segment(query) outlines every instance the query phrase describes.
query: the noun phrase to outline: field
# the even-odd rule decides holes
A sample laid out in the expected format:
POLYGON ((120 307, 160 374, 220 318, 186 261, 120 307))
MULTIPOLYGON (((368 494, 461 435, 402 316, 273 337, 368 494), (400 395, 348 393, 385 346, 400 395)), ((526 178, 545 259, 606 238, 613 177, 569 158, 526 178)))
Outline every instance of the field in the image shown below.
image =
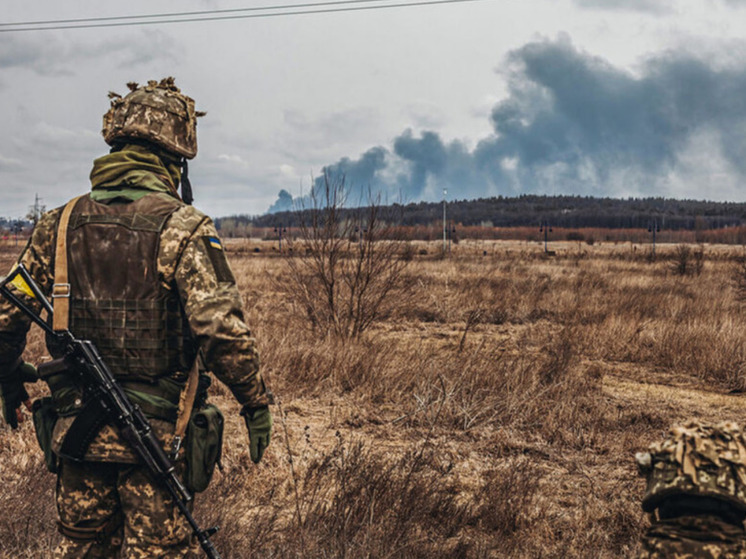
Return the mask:
MULTIPOLYGON (((545 257, 542 244, 513 241, 461 241, 446 260, 439 257, 437 243, 418 245, 405 271, 407 291, 397 292, 381 317, 359 338, 343 341, 311 330, 305 312, 284 295, 291 270, 270 242, 235 240, 228 253, 246 306, 246 319, 259 342, 264 372, 278 398, 272 444, 259 467, 249 461, 246 431, 226 388, 214 385, 213 399, 227 414, 223 467, 206 493, 199 495, 195 514, 204 525, 220 524, 215 543, 225 558, 364 558, 631 557, 648 522, 639 505, 644 487, 632 456, 663 435, 671 424, 691 418, 743 421, 743 391, 746 387, 746 334, 744 300, 746 282, 741 247, 699 246, 660 245, 653 259, 649 247, 624 243, 553 243, 556 256, 545 257)), ((48 557, 56 539, 52 476, 45 473, 29 421, 17 432, 0 425, 0 557, 48 557)), ((30 338, 26 359, 36 361, 44 354, 38 330, 30 338)), ((5 246, 0 253, 0 269, 7 270, 19 248, 5 246)), ((45 388, 33 385, 33 396, 42 395, 45 388)))

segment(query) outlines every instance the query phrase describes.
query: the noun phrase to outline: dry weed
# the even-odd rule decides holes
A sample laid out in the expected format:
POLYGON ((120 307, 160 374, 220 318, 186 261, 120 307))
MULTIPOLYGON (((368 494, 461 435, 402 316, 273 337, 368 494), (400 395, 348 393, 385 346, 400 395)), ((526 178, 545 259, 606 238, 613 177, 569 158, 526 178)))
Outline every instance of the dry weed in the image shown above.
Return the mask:
MULTIPOLYGON (((283 404, 273 442, 259 468, 249 462, 245 433, 227 389, 214 385, 214 399, 226 410, 227 428, 223 471, 197 503, 196 513, 204 523, 222 525, 214 540, 224 557, 370 558, 625 557, 633 554, 646 521, 638 505, 643 487, 633 468, 632 454, 660 436, 670 423, 693 415, 709 419, 732 419, 741 402, 726 393, 746 388, 746 327, 732 271, 740 251, 710 247, 688 261, 695 273, 680 275, 672 270, 678 248, 659 244, 655 261, 644 248, 629 244, 557 245, 555 258, 543 257, 540 245, 515 242, 489 244, 466 241, 454 246, 451 258, 437 259, 436 244, 407 250, 406 293, 398 292, 387 311, 378 315, 359 338, 346 341, 309 332, 303 309, 285 296, 286 259, 258 246, 230 254, 246 307, 246 318, 260 344, 264 370, 283 404)), ((0 557, 47 557, 57 538, 53 524, 52 477, 45 475, 29 425, 15 433, 0 425, 0 505, 6 512, 0 519, 0 557)), ((43 354, 41 337, 34 331, 25 355, 33 361, 43 354)), ((0 266, 10 265, 18 249, 0 251, 0 266)), ((34 386, 35 397, 45 389, 34 386)))

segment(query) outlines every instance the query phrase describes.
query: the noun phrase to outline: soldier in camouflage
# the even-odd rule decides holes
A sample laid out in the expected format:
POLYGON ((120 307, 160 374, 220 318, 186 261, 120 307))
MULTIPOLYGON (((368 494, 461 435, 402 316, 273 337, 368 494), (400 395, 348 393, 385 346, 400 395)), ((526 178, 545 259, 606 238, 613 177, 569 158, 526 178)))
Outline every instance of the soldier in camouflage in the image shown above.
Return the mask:
POLYGON ((673 427, 665 441, 651 445, 648 451, 636 456, 640 472, 647 478, 647 489, 642 502, 643 509, 651 514, 652 524, 643 537, 640 558, 650 559, 667 558, 746 558, 746 532, 743 527, 746 516, 746 439, 737 423, 725 422, 712 426, 690 421, 687 425, 673 427))
MULTIPOLYGON (((191 206, 191 190, 186 173, 186 160, 196 156, 196 112, 193 100, 180 92, 171 77, 142 87, 131 82, 128 96, 110 94, 111 108, 105 115, 102 133, 112 152, 95 160, 91 174, 92 191, 73 203, 66 230, 60 231, 61 208, 46 213, 39 221, 20 259, 46 294, 69 297, 69 328, 78 337, 92 340, 132 401, 142 408, 166 450, 170 450, 177 411, 189 371, 196 359, 228 386, 240 404, 248 428, 251 459, 258 464, 270 440, 272 421, 269 406, 273 401, 261 378, 256 344, 244 322, 241 297, 212 220, 191 206), (61 235, 65 235, 69 285, 55 285, 56 246, 61 235)), ((56 497, 62 540, 54 556, 60 558, 126 557, 131 558, 185 558, 196 549, 190 531, 166 491, 157 487, 112 426, 104 426, 89 445, 82 461, 64 456, 64 441, 84 404, 81 389, 62 373, 47 378, 57 419, 51 431, 52 467, 58 474, 56 497)), ((0 392, 4 420, 15 429, 23 406, 31 409, 24 383, 35 380, 34 367, 21 359, 30 322, 21 312, 0 298, 0 392)), ((209 377, 201 371, 196 410, 205 403, 209 377)), ((184 474, 183 449, 177 456, 177 470, 184 474)))

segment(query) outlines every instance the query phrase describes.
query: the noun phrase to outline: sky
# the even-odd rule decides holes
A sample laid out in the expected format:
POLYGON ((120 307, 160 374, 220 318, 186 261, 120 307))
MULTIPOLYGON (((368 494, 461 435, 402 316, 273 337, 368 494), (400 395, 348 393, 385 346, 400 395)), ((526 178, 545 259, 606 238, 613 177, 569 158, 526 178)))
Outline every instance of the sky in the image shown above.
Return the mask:
MULTIPOLYGON (((109 151, 100 134, 102 116, 109 107, 107 92, 127 93, 126 82, 172 77, 207 115, 198 124, 199 154, 189 165, 196 206, 214 217, 287 209, 295 198, 308 194, 324 171, 344 179, 355 200, 377 195, 385 202, 404 202, 448 200, 535 193, 628 197, 655 196, 746 202, 746 0, 480 0, 468 2, 356 11, 141 26, 14 32, 0 24, 0 217, 24 216, 37 194, 49 210, 88 190, 92 160, 109 151)), ((4 0, 0 23, 227 9, 298 4, 299 0, 254 1, 244 0, 131 0, 125 4, 99 1, 4 0)), ((377 5, 392 4, 397 0, 377 0, 377 5)))

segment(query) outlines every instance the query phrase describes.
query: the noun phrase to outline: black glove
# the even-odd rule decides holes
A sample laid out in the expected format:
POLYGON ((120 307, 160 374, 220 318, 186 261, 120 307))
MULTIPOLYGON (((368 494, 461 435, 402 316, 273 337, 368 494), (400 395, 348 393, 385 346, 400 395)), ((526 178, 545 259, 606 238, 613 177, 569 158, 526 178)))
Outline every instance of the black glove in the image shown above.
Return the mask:
POLYGON ((24 386, 24 382, 36 382, 39 378, 35 367, 28 363, 18 360, 9 370, 0 372, 0 399, 2 402, 2 411, 3 419, 15 430, 18 426, 18 410, 24 403, 29 410, 30 408, 29 396, 24 386))
POLYGON ((271 413, 267 405, 253 408, 245 406, 240 413, 244 418, 249 433, 250 443, 250 454, 251 458, 254 463, 259 463, 266 448, 269 446, 273 422, 271 413))

